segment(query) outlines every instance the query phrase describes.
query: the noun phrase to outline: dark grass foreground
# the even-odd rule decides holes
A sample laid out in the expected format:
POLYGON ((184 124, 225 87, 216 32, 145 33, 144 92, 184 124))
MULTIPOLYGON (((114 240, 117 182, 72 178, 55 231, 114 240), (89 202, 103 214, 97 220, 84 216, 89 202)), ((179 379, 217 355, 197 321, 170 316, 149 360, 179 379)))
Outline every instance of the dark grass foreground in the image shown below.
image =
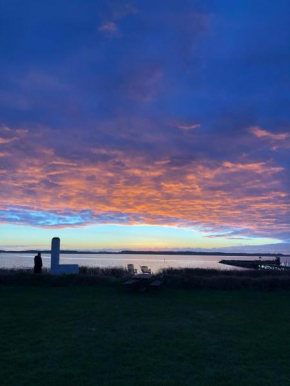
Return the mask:
MULTIPOLYGON (((282 271, 234 270, 192 269, 190 268, 180 269, 168 268, 163 270, 155 275, 158 277, 162 276, 163 284, 164 288, 173 288, 225 290, 264 290, 268 291, 279 290, 290 290, 290 271, 282 271)), ((5 269, 0 269, 0 285, 14 285, 44 287, 53 287, 77 285, 80 286, 102 285, 109 286, 121 286, 122 282, 128 278, 128 272, 123 268, 100 268, 80 267, 80 274, 76 275, 69 275, 53 276, 47 271, 40 275, 33 274, 31 269, 13 269, 9 270, 5 269)))
POLYGON ((43 385, 86 386, 123 386, 164 385, 195 386, 256 386, 289 385, 290 373, 290 311, 289 292, 241 291, 192 291, 168 288, 157 295, 151 294, 127 293, 113 286, 47 288, 0 286, 0 339, 1 343, 0 360, 0 378, 2 386, 43 385))

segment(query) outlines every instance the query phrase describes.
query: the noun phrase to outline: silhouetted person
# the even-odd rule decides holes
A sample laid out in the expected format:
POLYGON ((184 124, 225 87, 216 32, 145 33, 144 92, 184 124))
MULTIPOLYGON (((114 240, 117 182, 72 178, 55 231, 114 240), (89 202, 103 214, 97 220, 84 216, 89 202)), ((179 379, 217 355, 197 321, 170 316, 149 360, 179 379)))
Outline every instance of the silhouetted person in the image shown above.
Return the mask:
POLYGON ((34 273, 41 273, 42 271, 42 262, 41 253, 38 253, 34 258, 34 273))

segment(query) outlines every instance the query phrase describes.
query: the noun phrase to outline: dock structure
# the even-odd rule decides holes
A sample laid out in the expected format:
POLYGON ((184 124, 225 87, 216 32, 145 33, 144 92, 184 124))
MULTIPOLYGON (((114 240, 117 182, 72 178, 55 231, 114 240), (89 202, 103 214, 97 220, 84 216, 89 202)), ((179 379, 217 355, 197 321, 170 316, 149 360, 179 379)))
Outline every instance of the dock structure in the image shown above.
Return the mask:
POLYGON ((281 258, 277 256, 274 260, 261 260, 263 259, 255 260, 223 260, 219 261, 219 263, 232 266, 251 269, 256 269, 275 270, 284 271, 290 269, 290 267, 285 266, 281 265, 280 259, 281 258))

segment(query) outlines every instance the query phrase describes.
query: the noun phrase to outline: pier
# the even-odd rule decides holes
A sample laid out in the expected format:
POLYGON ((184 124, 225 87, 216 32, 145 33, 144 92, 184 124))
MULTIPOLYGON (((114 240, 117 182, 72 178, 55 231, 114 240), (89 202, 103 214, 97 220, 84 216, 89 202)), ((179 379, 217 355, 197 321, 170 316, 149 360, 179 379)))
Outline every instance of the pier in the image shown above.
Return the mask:
POLYGON ((290 268, 290 267, 283 265, 281 265, 280 257, 277 257, 273 260, 261 260, 263 259, 249 261, 243 260, 222 260, 218 262, 221 264, 230 265, 232 266, 250 269, 276 270, 282 271, 289 270, 290 268))

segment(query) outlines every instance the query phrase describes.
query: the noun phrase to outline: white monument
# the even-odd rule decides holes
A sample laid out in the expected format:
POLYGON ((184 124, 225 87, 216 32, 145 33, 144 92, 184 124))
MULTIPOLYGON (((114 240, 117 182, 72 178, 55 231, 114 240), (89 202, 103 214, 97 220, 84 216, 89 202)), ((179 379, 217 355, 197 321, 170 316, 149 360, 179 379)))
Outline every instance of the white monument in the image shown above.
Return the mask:
POLYGON ((57 236, 52 239, 51 248, 51 274, 55 275, 66 274, 75 274, 79 273, 79 268, 77 264, 68 264, 70 265, 59 264, 60 256, 60 240, 57 236))

